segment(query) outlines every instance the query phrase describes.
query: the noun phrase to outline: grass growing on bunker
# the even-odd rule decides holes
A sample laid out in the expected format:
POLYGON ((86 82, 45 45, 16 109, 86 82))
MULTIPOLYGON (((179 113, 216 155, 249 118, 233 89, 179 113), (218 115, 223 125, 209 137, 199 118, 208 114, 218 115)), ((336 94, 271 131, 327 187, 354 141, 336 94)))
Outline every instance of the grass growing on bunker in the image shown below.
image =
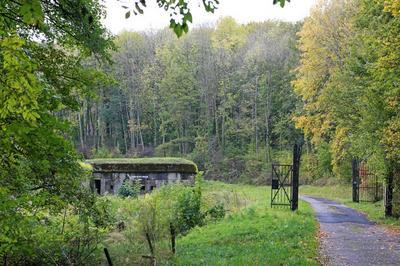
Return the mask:
POLYGON ((173 171, 184 173, 198 173, 198 169, 196 164, 194 162, 187 159, 176 157, 148 157, 146 158, 102 158, 86 160, 84 163, 100 169, 104 172, 122 171, 145 172, 175 172, 173 171))
POLYGON ((147 158, 103 158, 86 160, 87 163, 106 164, 110 163, 117 164, 127 164, 125 163, 134 164, 171 164, 175 165, 184 164, 188 164, 192 165, 195 163, 187 159, 176 157, 149 157, 147 158))

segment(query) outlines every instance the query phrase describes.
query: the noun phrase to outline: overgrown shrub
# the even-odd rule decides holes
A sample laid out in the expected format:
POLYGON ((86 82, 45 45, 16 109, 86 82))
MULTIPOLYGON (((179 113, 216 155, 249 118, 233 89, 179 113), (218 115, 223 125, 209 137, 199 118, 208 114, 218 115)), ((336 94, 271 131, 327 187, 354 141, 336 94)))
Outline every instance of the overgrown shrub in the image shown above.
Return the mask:
MULTIPOLYGON (((156 190, 137 199, 133 198, 109 197, 113 201, 113 205, 116 209, 115 216, 118 222, 124 224, 124 230, 115 230, 110 236, 109 242, 111 247, 120 246, 120 242, 125 239, 128 244, 132 249, 129 259, 129 264, 145 264, 149 262, 149 258, 144 258, 141 256, 148 256, 159 259, 171 255, 171 248, 170 244, 172 230, 178 235, 186 233, 193 227, 203 225, 206 212, 210 207, 202 205, 201 180, 201 172, 196 178, 196 186, 188 186, 181 184, 166 185, 156 190)), ((221 210, 217 208, 209 213, 216 219, 221 216, 221 210)), ((112 248, 111 252, 118 254, 119 250, 112 248)), ((116 263, 127 263, 120 261, 116 258, 116 263)))
MULTIPOLYGON (((114 229, 105 243, 109 249, 115 265, 148 265, 153 261, 162 262, 172 257, 172 235, 178 236, 189 233, 195 227, 204 225, 224 218, 227 212, 231 215, 247 206, 249 199, 245 192, 231 189, 228 184, 202 182, 202 172, 197 175, 195 186, 188 186, 181 184, 173 184, 164 186, 140 197, 138 199, 109 196, 116 211, 114 212, 115 218, 118 222, 122 222, 125 226, 123 230, 114 229), (222 188, 226 185, 226 189, 212 190, 215 184, 222 188)), ((179 241, 175 252, 180 253, 179 241)))
MULTIPOLYGON (((81 203, 74 205, 67 205, 62 213, 53 213, 40 210, 36 213, 31 213, 25 212, 24 216, 15 228, 8 228, 8 230, 18 230, 24 233, 23 237, 19 238, 17 243, 9 245, 0 244, 0 260, 6 265, 98 265, 102 256, 101 244, 104 240, 105 236, 113 225, 113 221, 109 202, 105 199, 98 198, 94 195, 88 195, 87 192, 78 191, 76 192, 82 199, 81 203)), ((0 241, 3 240, 0 236, 0 241)))
POLYGON ((94 158, 108 158, 121 157, 121 151, 117 148, 111 149, 111 150, 104 147, 102 147, 100 148, 91 150, 91 157, 94 158))
POLYGON ((217 220, 221 219, 225 217, 226 211, 224 205, 225 204, 219 203, 210 208, 206 211, 205 215, 211 218, 211 220, 217 220))
POLYGON ((240 156, 236 156, 231 158, 225 158, 220 161, 215 161, 207 171, 206 175, 207 179, 222 180, 231 183, 238 182, 243 173, 245 169, 245 160, 240 156))
POLYGON ((190 154, 190 159, 194 162, 195 162, 199 169, 209 169, 211 165, 210 161, 209 150, 208 142, 206 137, 196 137, 195 142, 195 146, 193 150, 190 154))
POLYGON ((181 194, 180 194, 176 203, 176 226, 180 233, 184 234, 194 227, 199 226, 203 224, 203 215, 201 211, 201 190, 197 188, 195 189, 189 189, 183 190, 181 194))
POLYGON ((134 180, 133 185, 129 179, 126 179, 118 191, 118 195, 122 197, 132 197, 136 198, 138 197, 140 193, 141 185, 140 180, 136 179, 134 180))
POLYGON ((240 182, 247 183, 247 184, 264 185, 269 184, 271 164, 271 162, 267 161, 267 149, 263 147, 259 148, 257 154, 254 150, 253 146, 247 153, 247 154, 243 156, 243 160, 245 163, 245 168, 240 178, 240 182))

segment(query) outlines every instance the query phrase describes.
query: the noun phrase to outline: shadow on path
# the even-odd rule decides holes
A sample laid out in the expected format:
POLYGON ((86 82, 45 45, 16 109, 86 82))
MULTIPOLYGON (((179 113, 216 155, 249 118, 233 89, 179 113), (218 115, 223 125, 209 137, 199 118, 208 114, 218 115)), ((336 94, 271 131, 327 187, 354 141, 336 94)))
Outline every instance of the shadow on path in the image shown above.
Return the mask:
POLYGON ((325 265, 400 265, 400 237, 388 234, 385 230, 369 220, 362 214, 355 210, 333 201, 321 198, 305 196, 301 196, 300 198, 310 203, 315 210, 317 219, 320 224, 321 237, 320 242, 320 250, 321 262, 325 265))

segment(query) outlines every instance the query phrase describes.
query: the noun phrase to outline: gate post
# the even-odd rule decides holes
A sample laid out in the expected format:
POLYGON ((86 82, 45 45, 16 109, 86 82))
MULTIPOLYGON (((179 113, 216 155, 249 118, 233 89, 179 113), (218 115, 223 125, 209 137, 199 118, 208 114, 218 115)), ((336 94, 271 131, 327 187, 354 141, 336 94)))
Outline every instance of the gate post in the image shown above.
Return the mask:
POLYGON ((393 178, 394 172, 392 167, 390 165, 389 170, 389 171, 386 182, 387 181, 385 189, 385 216, 391 216, 393 215, 392 210, 393 202, 393 178))
POLYGON ((299 172, 301 151, 301 147, 299 144, 295 144, 293 150, 293 167, 292 172, 293 170, 292 189, 292 193, 291 210, 294 211, 298 209, 298 198, 299 178, 299 172))
POLYGON ((353 159, 352 162, 352 198, 353 202, 359 202, 359 176, 358 161, 355 159, 353 159))

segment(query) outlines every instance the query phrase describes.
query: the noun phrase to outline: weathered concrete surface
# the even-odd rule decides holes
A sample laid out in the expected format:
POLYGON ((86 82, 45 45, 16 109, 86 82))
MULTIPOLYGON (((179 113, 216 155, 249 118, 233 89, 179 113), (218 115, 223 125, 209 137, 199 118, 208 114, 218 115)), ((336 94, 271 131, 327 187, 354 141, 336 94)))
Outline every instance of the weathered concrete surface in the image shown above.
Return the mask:
POLYGON ((194 177, 198 171, 196 164, 188 160, 180 158, 161 158, 154 157, 150 158, 105 158, 86 160, 86 163, 92 165, 93 178, 91 187, 101 195, 108 193, 117 194, 126 179, 133 184, 134 180, 139 180, 141 185, 141 193, 151 192, 154 188, 158 188, 166 184, 178 183, 189 184, 194 184, 194 177))
POLYGON ((341 204, 329 200, 313 197, 303 196, 300 198, 310 203, 316 212, 317 219, 320 224, 320 252, 321 264, 326 265, 400 265, 400 236, 388 233, 385 229, 368 220, 365 216, 358 212, 341 204))

